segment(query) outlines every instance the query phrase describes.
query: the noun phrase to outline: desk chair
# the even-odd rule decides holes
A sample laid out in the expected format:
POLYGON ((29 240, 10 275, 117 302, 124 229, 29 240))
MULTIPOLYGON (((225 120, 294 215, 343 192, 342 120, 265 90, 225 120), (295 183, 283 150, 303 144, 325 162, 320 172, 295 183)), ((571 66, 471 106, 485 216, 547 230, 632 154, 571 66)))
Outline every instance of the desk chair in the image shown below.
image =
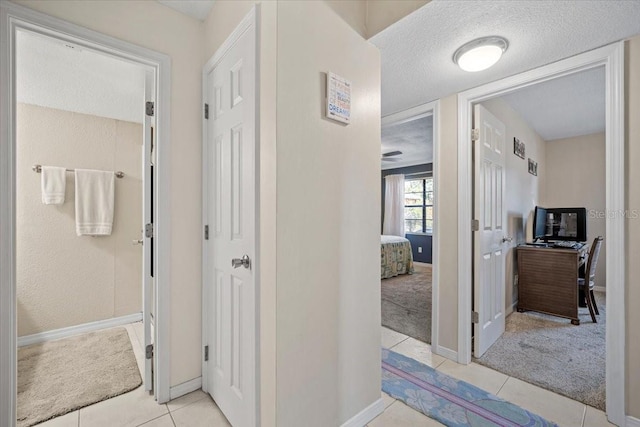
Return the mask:
POLYGON ((600 315, 596 304, 593 290, 597 263, 603 239, 603 237, 599 236, 595 238, 590 250, 585 272, 585 278, 578 278, 578 288, 583 291, 593 323, 597 323, 595 315, 600 315))

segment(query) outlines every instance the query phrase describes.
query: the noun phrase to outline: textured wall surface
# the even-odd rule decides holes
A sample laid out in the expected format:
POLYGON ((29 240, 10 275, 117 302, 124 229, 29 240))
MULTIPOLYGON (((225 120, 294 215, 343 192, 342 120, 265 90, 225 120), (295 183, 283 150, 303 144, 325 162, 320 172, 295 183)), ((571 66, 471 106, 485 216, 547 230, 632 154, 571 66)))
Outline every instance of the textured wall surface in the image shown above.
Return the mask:
POLYGON ((142 287, 142 247, 132 245, 132 240, 140 238, 142 225, 142 192, 141 169, 142 125, 138 124, 18 103, 17 118, 17 250, 18 336, 22 336, 140 312, 142 287), (124 179, 116 179, 113 235, 101 237, 77 236, 75 229, 75 181, 72 173, 67 174, 65 201, 63 205, 45 205, 41 203, 40 175, 30 170, 33 164, 92 169, 124 171, 124 179))

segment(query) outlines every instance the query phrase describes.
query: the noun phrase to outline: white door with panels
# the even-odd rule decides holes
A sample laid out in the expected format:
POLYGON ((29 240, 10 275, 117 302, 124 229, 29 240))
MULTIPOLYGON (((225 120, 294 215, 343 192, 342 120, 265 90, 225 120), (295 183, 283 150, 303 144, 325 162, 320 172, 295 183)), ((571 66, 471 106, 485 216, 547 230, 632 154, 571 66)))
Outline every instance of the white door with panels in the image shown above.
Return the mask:
POLYGON ((474 204, 475 217, 474 238, 474 310, 476 314, 474 321, 474 357, 480 357, 505 332, 505 243, 512 240, 506 235, 507 213, 505 203, 505 125, 481 105, 474 105, 474 177, 475 181, 474 204))
POLYGON ((256 272, 255 268, 256 192, 256 37, 254 20, 245 20, 205 67, 205 134, 203 152, 205 159, 203 167, 205 208, 204 279, 205 312, 204 321, 205 390, 209 392, 231 424, 236 427, 247 427, 256 425, 256 272))
POLYGON ((143 198, 142 239, 136 242, 142 243, 143 253, 143 318, 145 358, 144 367, 144 386, 146 391, 153 391, 154 351, 153 347, 154 339, 153 314, 155 310, 153 306, 155 285, 153 267, 154 240, 153 235, 153 214, 154 188, 152 156, 155 121, 154 107, 155 103, 155 80, 153 71, 145 71, 144 107, 143 144, 142 166, 143 174, 143 198))

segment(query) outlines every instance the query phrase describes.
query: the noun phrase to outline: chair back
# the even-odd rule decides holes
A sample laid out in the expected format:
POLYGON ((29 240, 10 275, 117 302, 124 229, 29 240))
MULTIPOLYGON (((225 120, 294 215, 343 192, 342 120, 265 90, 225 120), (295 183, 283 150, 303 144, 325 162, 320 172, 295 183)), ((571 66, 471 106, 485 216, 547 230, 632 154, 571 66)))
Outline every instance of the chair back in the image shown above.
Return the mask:
POLYGON ((594 281, 596 271, 596 267, 602 243, 603 239, 602 235, 595 238, 593 243, 590 249, 589 256, 585 272, 586 272, 585 284, 588 286, 594 281))

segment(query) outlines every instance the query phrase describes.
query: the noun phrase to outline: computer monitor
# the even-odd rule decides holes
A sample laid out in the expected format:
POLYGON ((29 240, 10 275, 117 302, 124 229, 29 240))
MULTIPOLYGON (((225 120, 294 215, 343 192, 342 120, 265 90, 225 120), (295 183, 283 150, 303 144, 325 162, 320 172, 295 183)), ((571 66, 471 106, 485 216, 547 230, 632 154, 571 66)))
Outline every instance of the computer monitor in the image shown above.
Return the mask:
POLYGON ((587 240, 586 212, 586 208, 582 207, 570 208, 543 208, 537 206, 534 214, 533 235, 534 239, 541 239, 545 241, 574 241, 583 242, 587 240))
POLYGON ((540 239, 544 239, 546 235, 546 225, 547 211, 544 207, 536 206, 535 208, 533 220, 533 239, 535 240, 540 239))

